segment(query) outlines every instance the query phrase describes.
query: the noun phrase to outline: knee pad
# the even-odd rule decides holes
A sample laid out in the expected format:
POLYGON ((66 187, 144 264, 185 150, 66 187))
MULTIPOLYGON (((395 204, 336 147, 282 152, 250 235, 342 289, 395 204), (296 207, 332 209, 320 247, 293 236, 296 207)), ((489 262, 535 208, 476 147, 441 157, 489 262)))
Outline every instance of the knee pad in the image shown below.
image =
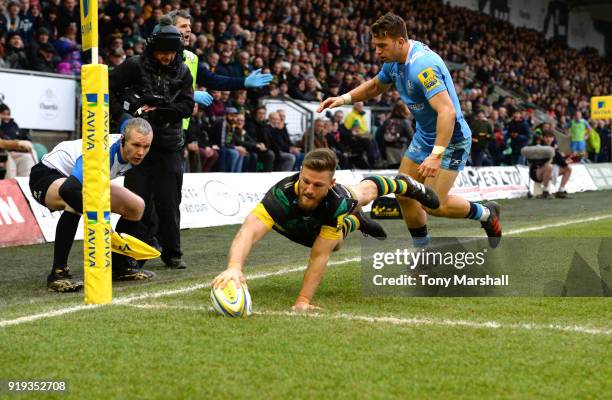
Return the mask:
POLYGON ((80 181, 74 176, 69 176, 64 183, 60 186, 59 190, 59 194, 62 199, 72 208, 79 213, 83 213, 83 204, 82 185, 80 181))

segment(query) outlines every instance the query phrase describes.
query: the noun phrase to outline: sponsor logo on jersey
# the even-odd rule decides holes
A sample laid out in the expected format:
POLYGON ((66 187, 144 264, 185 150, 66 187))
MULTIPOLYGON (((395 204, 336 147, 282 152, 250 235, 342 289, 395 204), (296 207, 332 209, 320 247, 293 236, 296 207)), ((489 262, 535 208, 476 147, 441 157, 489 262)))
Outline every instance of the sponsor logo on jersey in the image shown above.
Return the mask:
POLYGON ((422 103, 411 103, 413 104, 408 104, 408 107, 410 111, 422 111, 424 108, 424 104, 422 103))
POLYGON ((440 85, 440 81, 437 77, 432 67, 429 67, 419 73, 418 77, 420 81, 425 88, 427 92, 431 91, 439 85, 440 85))

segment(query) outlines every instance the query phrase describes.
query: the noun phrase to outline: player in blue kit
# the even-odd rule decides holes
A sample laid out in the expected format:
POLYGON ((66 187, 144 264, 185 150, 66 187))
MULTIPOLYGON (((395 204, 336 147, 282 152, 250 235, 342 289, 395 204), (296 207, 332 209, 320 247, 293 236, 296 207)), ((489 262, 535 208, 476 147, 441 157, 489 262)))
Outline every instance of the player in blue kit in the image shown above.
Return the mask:
POLYGON ((503 232, 499 221, 500 207, 494 202, 474 203, 449 193, 459 172, 464 168, 471 147, 471 132, 463 116, 451 76, 443 60, 423 43, 408 39, 406 26, 402 18, 388 12, 372 25, 372 42, 383 65, 379 75, 341 96, 328 98, 319 105, 317 113, 327 109, 374 98, 394 85, 416 119, 416 133, 401 163, 399 173, 408 175, 434 189, 440 199, 440 208, 427 209, 413 199, 398 197, 405 222, 416 246, 427 245, 430 240, 427 227, 427 214, 450 218, 467 218, 480 221, 492 246, 496 246, 503 232))

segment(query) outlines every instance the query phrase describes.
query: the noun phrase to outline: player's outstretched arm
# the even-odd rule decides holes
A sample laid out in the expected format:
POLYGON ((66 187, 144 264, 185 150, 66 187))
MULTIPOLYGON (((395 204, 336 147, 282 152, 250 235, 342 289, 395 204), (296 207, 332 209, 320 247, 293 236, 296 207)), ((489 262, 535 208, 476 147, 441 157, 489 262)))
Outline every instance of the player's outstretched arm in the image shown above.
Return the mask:
POLYGON ((317 110, 319 113, 329 108, 333 108, 349 104, 356 102, 365 101, 375 97, 387 90, 390 86, 381 82, 377 76, 363 83, 348 93, 341 96, 333 97, 328 98, 321 102, 317 110))
POLYGON ((307 269, 304 275, 302 287, 294 305, 292 309, 300 311, 319 309, 315 306, 310 303, 322 279, 329 257, 333 250, 338 245, 338 240, 326 239, 320 236, 315 241, 312 247, 307 269))
POLYGON ((237 284, 247 285, 242 271, 244 263, 254 244, 261 240, 271 229, 252 213, 247 216, 242 226, 234 238, 229 251, 227 268, 212 281, 212 286, 216 288, 223 287, 232 279, 237 284))

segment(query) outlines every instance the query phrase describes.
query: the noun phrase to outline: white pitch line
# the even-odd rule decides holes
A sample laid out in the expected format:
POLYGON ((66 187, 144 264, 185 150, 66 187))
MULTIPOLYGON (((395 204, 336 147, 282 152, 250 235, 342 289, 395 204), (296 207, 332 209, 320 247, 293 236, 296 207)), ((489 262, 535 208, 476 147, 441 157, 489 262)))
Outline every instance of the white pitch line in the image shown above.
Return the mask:
MULTIPOLYGON (((73 306, 30 315, 7 320, 0 320, 0 328, 31 322, 41 319, 64 315, 75 312, 97 308, 106 305, 77 305, 73 306)), ((124 305, 132 302, 146 299, 163 297, 192 292, 197 290, 209 288, 210 282, 197 284, 177 289, 163 290, 116 298, 111 305, 124 305)), ((301 266, 292 268, 284 268, 276 271, 256 273, 252 274, 246 276, 247 280, 255 280, 297 272, 305 270, 307 266, 301 266)), ((356 257, 335 261, 329 261, 328 266, 340 265, 360 261, 360 257, 356 257)))
POLYGON ((100 307, 102 305, 79 305, 75 306, 69 307, 50 311, 42 313, 29 315, 9 320, 0 320, 0 327, 5 327, 14 325, 18 325, 24 323, 32 322, 42 318, 48 318, 67 314, 79 311, 92 309, 100 307))
MULTIPOLYGON (((612 335, 612 330, 574 325, 567 326, 556 324, 511 323, 503 323, 495 321, 485 321, 481 322, 477 321, 442 319, 437 319, 414 317, 394 317, 388 316, 384 317, 376 316, 359 315, 346 313, 310 313, 287 311, 260 310, 255 312, 255 315, 274 316, 305 317, 323 319, 343 320, 396 325, 404 325, 417 326, 421 325, 455 327, 462 327, 480 329, 503 329, 526 330, 548 330, 596 335, 612 335)), ((152 309, 157 310, 162 309, 211 312, 213 307, 195 306, 175 306, 163 303, 158 304, 128 304, 131 307, 142 309, 152 309)))
POLYGON ((558 223, 548 224, 540 226, 532 227, 521 228, 509 231, 504 233, 506 235, 514 235, 529 232, 535 231, 544 230, 551 228, 566 226, 575 224, 591 222, 612 218, 612 214, 608 214, 600 216, 591 217, 579 220, 574 220, 566 221, 558 223))
MULTIPOLYGON (((8 320, 0 320, 0 328, 35 321, 39 319, 59 316, 75 312, 100 307, 96 305, 78 305, 70 307, 49 311, 8 320)), ((209 287, 209 283, 202 283, 178 289, 170 290, 163 290, 155 292, 147 292, 142 294, 116 298, 112 304, 128 304, 131 302, 141 300, 148 298, 156 298, 178 294, 186 293, 209 287)), ((533 227, 522 228, 506 232, 505 235, 511 235, 557 227, 612 218, 611 214, 600 216, 592 217, 581 220, 572 220, 564 222, 533 227)), ((259 273, 247 276, 248 279, 258 279, 305 270, 305 266, 300 267, 283 269, 278 271, 265 273, 259 273)), ((337 265, 360 261, 360 257, 336 261, 332 261, 327 265, 337 265)))

